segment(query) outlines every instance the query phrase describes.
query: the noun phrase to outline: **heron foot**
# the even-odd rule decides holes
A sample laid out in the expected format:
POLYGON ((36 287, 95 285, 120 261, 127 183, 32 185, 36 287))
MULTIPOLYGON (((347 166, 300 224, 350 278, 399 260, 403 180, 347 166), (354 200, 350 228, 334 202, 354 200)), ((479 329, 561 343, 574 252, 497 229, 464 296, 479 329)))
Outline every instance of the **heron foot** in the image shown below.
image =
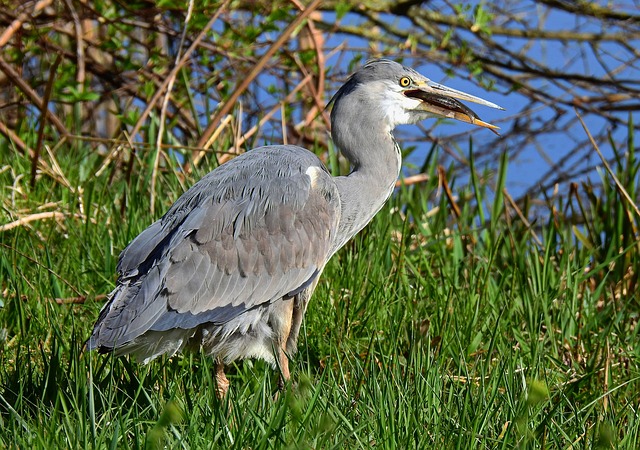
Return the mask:
POLYGON ((278 399, 280 393, 284 391, 287 383, 290 379, 290 373, 288 365, 289 360, 284 350, 280 349, 278 356, 278 365, 280 372, 280 376, 278 380, 278 390, 274 397, 274 401, 278 399))

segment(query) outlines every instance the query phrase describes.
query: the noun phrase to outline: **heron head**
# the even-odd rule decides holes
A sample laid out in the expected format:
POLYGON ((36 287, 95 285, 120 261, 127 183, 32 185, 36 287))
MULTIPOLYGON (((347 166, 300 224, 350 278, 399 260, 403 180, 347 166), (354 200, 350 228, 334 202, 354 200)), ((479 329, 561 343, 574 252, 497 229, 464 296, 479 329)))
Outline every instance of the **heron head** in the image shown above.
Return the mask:
POLYGON ((493 103, 472 95, 450 88, 434 82, 412 69, 390 60, 379 59, 368 62, 352 75, 331 101, 335 105, 342 97, 353 94, 360 98, 361 107, 376 108, 387 117, 391 129, 400 124, 415 123, 430 117, 447 117, 489 129, 497 134, 498 127, 481 120, 477 114, 458 100, 467 101, 499 109, 504 109, 493 103))

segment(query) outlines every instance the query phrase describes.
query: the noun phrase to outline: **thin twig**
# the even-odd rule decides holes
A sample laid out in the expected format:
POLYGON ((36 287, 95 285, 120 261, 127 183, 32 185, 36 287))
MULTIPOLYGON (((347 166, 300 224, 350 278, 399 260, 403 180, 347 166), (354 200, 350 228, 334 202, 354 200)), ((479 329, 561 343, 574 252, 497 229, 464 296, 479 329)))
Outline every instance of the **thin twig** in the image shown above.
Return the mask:
POLYGON ((252 70, 242 81, 236 88, 232 94, 213 116, 209 124, 202 134, 197 143, 197 147, 205 147, 205 144, 209 142, 209 138, 216 128, 222 117, 226 116, 231 110, 242 93, 244 93, 250 84, 261 72, 267 63, 276 52, 280 48, 284 45, 291 35, 298 27, 320 4, 322 0, 313 0, 286 28, 255 65, 252 70))
POLYGON ((196 38, 185 52, 169 74, 164 80, 154 95, 148 103, 145 109, 136 123, 130 134, 131 140, 134 140, 140 129, 157 102, 168 86, 172 76, 175 77, 175 76, 198 46, 207 33, 225 10, 231 0, 226 0, 218 9, 216 13, 208 22, 196 38))
MULTIPOLYGON (((83 295, 79 295, 81 296, 77 296, 65 298, 57 298, 53 299, 58 305, 73 304, 84 304, 89 296, 83 295)), ((93 301, 100 301, 105 300, 109 297, 105 294, 100 294, 93 297, 93 301)))
POLYGON ((27 155, 31 158, 33 158, 34 152, 14 131, 7 127, 5 123, 0 120, 0 134, 3 134, 7 139, 9 141, 16 145, 22 152, 22 153, 27 155))
MULTIPOLYGON (((317 111, 323 112, 324 109, 323 100, 325 85, 325 75, 326 57, 324 51, 324 39, 321 31, 318 30, 314 22, 315 18, 321 19, 321 12, 317 11, 310 16, 306 24, 307 37, 306 41, 310 41, 316 53, 316 57, 317 79, 315 85, 309 85, 309 90, 315 103, 315 107, 310 109, 305 116, 304 124, 306 125, 311 123, 317 115, 317 111)), ((298 0, 292 0, 298 9, 304 10, 304 5, 298 0)), ((300 68, 306 75, 306 69, 296 57, 296 63, 300 68)), ((306 48, 302 35, 300 41, 301 48, 306 48)), ((326 115, 322 114, 323 118, 327 121, 326 115)), ((331 127, 327 122, 327 128, 331 127)))
MULTIPOLYGON (((90 136, 72 135, 68 135, 67 138, 71 140, 77 140, 89 142, 98 143, 109 145, 115 145, 128 146, 133 145, 129 139, 125 139, 103 138, 90 136)), ((161 148, 166 149, 177 149, 193 151, 200 150, 202 148, 187 145, 171 144, 165 144, 161 144, 161 148)), ((157 145, 145 142, 139 142, 135 144, 135 148, 153 149, 157 145)))
POLYGON ((19 15, 4 31, 0 36, 0 48, 4 47, 11 38, 27 19, 35 17, 39 12, 51 4, 53 0, 41 0, 36 3, 31 13, 24 12, 19 15))
POLYGON ((527 219, 512 197, 508 192, 506 188, 503 188, 503 194, 505 198, 516 212, 516 213, 522 222, 527 228, 536 243, 541 247, 543 246, 542 242, 539 237, 535 233, 531 224, 527 219))
MULTIPOLYGON (((297 92, 310 82, 312 79, 312 75, 308 73, 298 84, 283 100, 276 105, 259 120, 259 122, 246 132, 245 132, 238 138, 235 146, 239 146, 242 145, 254 134, 277 112, 285 105, 290 102, 297 92)), ((229 160, 234 153, 234 147, 232 147, 219 158, 219 162, 222 163, 229 160)))
MULTIPOLYGON (((229 125, 233 119, 232 115, 227 115, 222 121, 219 126, 211 136, 211 141, 215 141, 225 128, 229 126, 229 125)), ((205 148, 191 147, 189 149, 197 151, 197 152, 191 163, 192 167, 197 167, 199 163, 204 156, 208 152, 205 148)), ((225 160, 231 157, 232 149, 229 149, 229 155, 222 155, 218 162, 221 163, 220 159, 224 158, 225 160)))
POLYGON ((45 212, 33 214, 21 218, 15 221, 0 226, 0 232, 4 232, 18 227, 23 226, 31 222, 36 221, 50 219, 55 219, 57 220, 62 219, 66 216, 62 213, 57 211, 51 211, 49 212, 45 212))
POLYGON ((0 69, 11 81, 35 106, 44 111, 46 116, 58 131, 63 135, 67 135, 69 134, 61 120, 47 108, 43 108, 44 101, 31 87, 15 69, 0 56, 0 69))
POLYGON ((232 150, 235 155, 239 154, 240 150, 239 149, 239 143, 241 135, 243 115, 243 107, 242 102, 240 102, 236 113, 236 121, 234 133, 233 145, 232 150))
MULTIPOLYGON (((308 126, 317 115, 320 114, 324 122, 327 129, 330 129, 330 120, 326 111, 325 104, 324 106, 323 91, 319 92, 312 84, 309 87, 311 94, 311 96, 315 103, 314 107, 309 110, 305 116, 305 119, 294 127, 299 133, 302 128, 308 126)), ((294 58, 295 61, 302 74, 306 76, 313 76, 299 60, 299 58, 294 58)), ((324 73, 322 78, 324 79, 324 73)))
MULTIPOLYGON (((61 167, 58 163, 55 157, 54 151, 61 147, 65 143, 62 139, 54 148, 53 151, 49 146, 45 146, 45 149, 49 158, 51 162, 51 168, 48 173, 52 178, 72 192, 75 193, 78 191, 72 185, 64 174, 61 167)), ((83 189, 80 186, 79 189, 83 189)))
POLYGON ((424 173, 419 173, 421 174, 417 174, 410 176, 404 177, 396 181, 396 188, 403 186, 407 186, 411 185, 425 182, 429 180, 430 176, 424 173))
POLYGON ((586 125, 583 120, 577 109, 573 108, 580 122, 590 141, 600 158, 607 171, 614 181, 619 192, 628 202, 629 204, 640 218, 640 210, 610 167, 607 161, 604 157, 586 125))
MULTIPOLYGON (((27 144, 12 130, 7 127, 1 120, 0 122, 0 134, 5 135, 7 139, 15 145, 25 154, 29 156, 29 158, 33 159, 35 153, 33 149, 29 148, 27 144)), ((44 161, 40 157, 38 160, 38 168, 44 173, 48 174, 57 181, 59 181, 54 173, 53 169, 44 161)), ((66 141, 65 136, 57 143, 60 145, 66 141)))
POLYGON ((85 57, 83 31, 82 24, 71 0, 65 0, 65 2, 73 19, 75 32, 76 44, 76 81, 79 92, 84 92, 84 83, 86 78, 85 65, 86 67, 85 57))
POLYGON ((438 170, 440 181, 441 184, 452 208, 455 216, 458 220, 461 216, 461 212, 457 204, 448 184, 446 177, 446 171, 444 167, 439 165, 438 170))
POLYGON ((32 158, 31 173, 30 185, 34 188, 39 159, 44 138, 44 134, 46 122, 46 113, 51 95, 55 78, 57 73, 57 69, 63 58, 58 54, 50 70, 49 76, 42 101, 40 120, 40 125, 39 125, 37 141, 32 158))
MULTIPOLYGON (((150 211, 153 217, 155 211, 155 195, 157 178, 161 149, 162 139, 166 117, 166 112, 173 87, 178 70, 171 70, 169 75, 164 98, 161 107, 159 127, 157 134, 156 145, 151 179, 150 194, 150 211)), ((189 0, 188 7, 183 26, 183 30, 177 54, 174 68, 180 68, 182 60, 181 55, 181 51, 183 47, 189 22, 191 18, 193 10, 194 0, 189 0)))

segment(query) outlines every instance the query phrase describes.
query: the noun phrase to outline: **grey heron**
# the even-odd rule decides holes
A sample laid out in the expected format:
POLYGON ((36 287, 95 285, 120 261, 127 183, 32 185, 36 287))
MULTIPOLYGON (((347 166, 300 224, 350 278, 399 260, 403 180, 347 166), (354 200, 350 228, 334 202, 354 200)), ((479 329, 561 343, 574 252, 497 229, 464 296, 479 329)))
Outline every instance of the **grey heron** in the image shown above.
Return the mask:
POLYGON ((186 348, 199 348, 216 359, 218 394, 224 397, 229 385, 223 366, 242 358, 261 358, 280 370, 280 383, 290 379, 288 356, 295 352, 300 327, 310 298, 329 259, 370 221, 391 195, 401 169, 401 152, 391 132, 397 125, 415 123, 430 117, 450 117, 495 131, 497 127, 483 121, 459 99, 501 109, 496 104, 433 82, 414 70, 389 60, 380 59, 367 62, 348 79, 331 100, 332 140, 351 164, 351 174, 333 178, 317 156, 304 148, 291 145, 273 145, 253 149, 216 168, 180 196, 165 215, 137 236, 119 255, 117 284, 99 315, 87 344, 88 348, 119 355, 130 354, 145 362, 163 354, 173 355, 186 348))

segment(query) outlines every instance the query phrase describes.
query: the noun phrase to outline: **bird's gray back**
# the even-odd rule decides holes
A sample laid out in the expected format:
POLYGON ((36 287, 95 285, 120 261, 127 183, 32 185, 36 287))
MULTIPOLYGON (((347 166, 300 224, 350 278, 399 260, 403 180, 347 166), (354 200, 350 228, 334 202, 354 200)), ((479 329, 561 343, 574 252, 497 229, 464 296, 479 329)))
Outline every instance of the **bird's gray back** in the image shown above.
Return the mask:
POLYGON ((270 146, 256 149, 239 156, 208 174, 180 197, 163 217, 144 231, 122 252, 118 265, 119 280, 110 301, 101 313, 89 343, 90 347, 113 348, 127 343, 148 331, 161 331, 176 328, 190 329, 204 323, 223 323, 256 306, 295 294, 309 285, 322 270, 327 259, 340 214, 340 199, 334 182, 317 157, 307 150, 294 146, 270 146))

